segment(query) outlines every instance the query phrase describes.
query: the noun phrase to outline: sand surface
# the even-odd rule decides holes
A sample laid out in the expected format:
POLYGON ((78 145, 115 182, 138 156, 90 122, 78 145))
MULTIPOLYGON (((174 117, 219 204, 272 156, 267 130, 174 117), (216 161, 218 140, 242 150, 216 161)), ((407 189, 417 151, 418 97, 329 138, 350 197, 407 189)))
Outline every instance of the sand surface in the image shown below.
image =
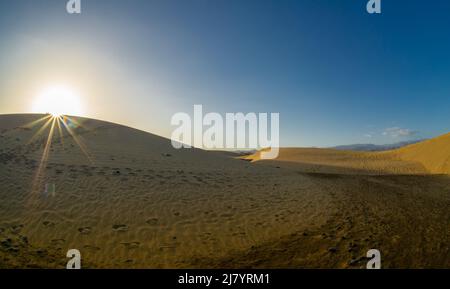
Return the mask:
POLYGON ((65 268, 67 249, 75 248, 81 251, 83 266, 93 268, 304 268, 357 268, 365 266, 367 249, 378 248, 382 253, 384 267, 450 267, 450 218, 449 135, 389 152, 377 153, 342 152, 322 149, 282 149, 279 159, 272 161, 260 161, 257 154, 242 159, 229 153, 211 152, 194 149, 175 150, 167 139, 127 127, 91 119, 73 118, 65 124, 55 122, 53 129, 51 119, 41 115, 0 115, 0 267, 65 268))

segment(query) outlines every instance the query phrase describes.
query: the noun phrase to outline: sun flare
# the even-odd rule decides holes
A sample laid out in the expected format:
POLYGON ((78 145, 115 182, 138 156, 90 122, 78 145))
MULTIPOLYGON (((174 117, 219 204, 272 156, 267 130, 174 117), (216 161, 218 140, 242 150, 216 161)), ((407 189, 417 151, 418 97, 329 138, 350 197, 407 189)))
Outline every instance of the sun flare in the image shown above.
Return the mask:
POLYGON ((69 115, 80 116, 82 113, 82 108, 79 94, 70 88, 65 86, 53 86, 45 89, 40 92, 36 97, 32 105, 32 111, 35 113, 48 113, 55 117, 63 115, 69 115))

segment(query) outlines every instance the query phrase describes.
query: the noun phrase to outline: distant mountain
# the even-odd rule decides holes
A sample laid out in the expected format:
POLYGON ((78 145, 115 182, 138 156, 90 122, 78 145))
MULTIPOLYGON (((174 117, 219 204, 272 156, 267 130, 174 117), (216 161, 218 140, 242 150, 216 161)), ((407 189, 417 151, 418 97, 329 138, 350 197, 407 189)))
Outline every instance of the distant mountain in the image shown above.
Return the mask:
POLYGON ((342 150, 361 151, 384 151, 396 149, 401 148, 406 146, 424 141, 426 139, 421 139, 419 140, 405 141, 392 144, 377 145, 373 144, 358 144, 344 145, 332 147, 332 149, 342 150))

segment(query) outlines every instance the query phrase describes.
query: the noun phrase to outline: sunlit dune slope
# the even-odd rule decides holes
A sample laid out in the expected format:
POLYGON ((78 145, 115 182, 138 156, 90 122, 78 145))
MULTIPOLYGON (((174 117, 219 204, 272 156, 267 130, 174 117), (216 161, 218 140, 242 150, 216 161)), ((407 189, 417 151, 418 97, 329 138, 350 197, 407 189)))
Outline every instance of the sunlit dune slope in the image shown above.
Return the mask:
POLYGON ((419 143, 407 146, 394 151, 393 152, 400 158, 404 160, 418 162, 422 164, 430 173, 441 174, 450 174, 450 133, 419 143))
POLYGON ((355 174, 425 174, 427 171, 422 164, 414 161, 408 161, 402 160, 391 153, 379 152, 365 152, 343 151, 331 149, 307 148, 281 148, 278 158, 274 160, 260 160, 259 156, 259 152, 246 158, 246 159, 270 165, 293 169, 304 172, 315 173, 355 174))
MULTIPOLYGON (((330 149, 308 148, 281 148, 279 156, 276 160, 264 160, 263 163, 271 164, 298 169, 308 172, 339 173, 372 174, 425 174, 429 173, 438 174, 450 174, 450 133, 442 136, 395 150, 379 152, 367 152, 345 151, 330 149)), ((255 161, 260 161, 260 151, 252 155, 244 158, 255 161)))
POLYGON ((110 165, 116 167, 131 165, 135 167, 145 167, 151 164, 165 167, 188 166, 209 166, 211 160, 216 160, 220 162, 228 162, 230 158, 224 153, 217 152, 213 154, 197 149, 180 150, 174 149, 168 139, 136 129, 108 122, 79 117, 72 117, 66 121, 55 121, 53 133, 50 133, 53 121, 44 115, 28 114, 30 115, 0 115, 0 124, 1 140, 0 149, 4 152, 14 150, 16 154, 21 154, 38 161, 42 158, 42 153, 49 136, 52 135, 50 149, 47 162, 60 163, 76 165, 92 165, 99 166, 110 165))

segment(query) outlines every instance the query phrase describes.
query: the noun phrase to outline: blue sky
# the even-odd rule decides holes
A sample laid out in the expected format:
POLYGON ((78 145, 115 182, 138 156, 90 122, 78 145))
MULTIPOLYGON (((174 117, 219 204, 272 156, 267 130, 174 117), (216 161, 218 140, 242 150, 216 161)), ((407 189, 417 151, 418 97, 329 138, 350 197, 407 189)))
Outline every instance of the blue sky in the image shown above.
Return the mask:
POLYGON ((67 82, 81 93, 86 116, 118 122, 169 137, 171 132, 170 119, 174 113, 183 111, 192 113, 194 104, 202 104, 206 112, 280 112, 281 146, 329 146, 354 143, 387 143, 436 136, 450 131, 450 1, 441 0, 427 1, 404 1, 382 0, 382 15, 369 15, 365 9, 367 0, 320 0, 290 1, 222 0, 206 1, 82 0, 82 15, 70 15, 65 12, 65 0, 0 0, 0 113, 28 112, 30 103, 39 87, 58 82, 67 82))

